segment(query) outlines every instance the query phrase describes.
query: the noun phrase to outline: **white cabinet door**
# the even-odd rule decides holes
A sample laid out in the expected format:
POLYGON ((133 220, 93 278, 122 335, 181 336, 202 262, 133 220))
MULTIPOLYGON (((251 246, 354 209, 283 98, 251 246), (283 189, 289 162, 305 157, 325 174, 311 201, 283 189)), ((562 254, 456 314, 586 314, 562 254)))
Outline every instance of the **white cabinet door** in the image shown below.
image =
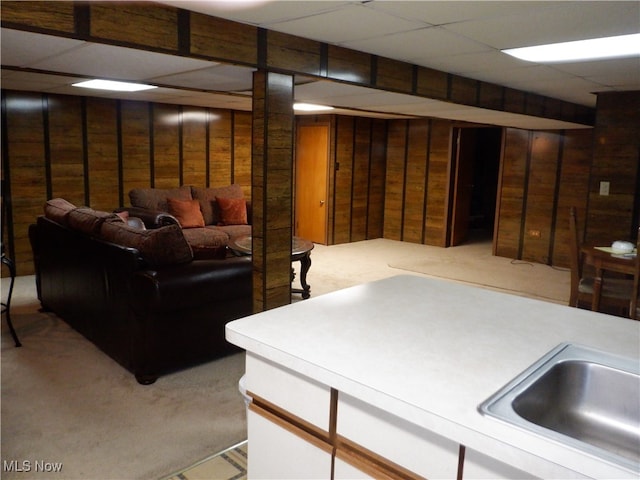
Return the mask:
POLYGON ((248 479, 280 480, 331 479, 332 461, 331 450, 322 448, 295 433, 291 429, 276 423, 251 409, 248 413, 248 433, 249 437, 248 454, 248 479))
POLYGON ((465 450, 463 473, 462 478, 470 480, 502 480, 521 479, 523 480, 536 478, 535 476, 480 453, 467 447, 465 450))
POLYGON ((325 432, 329 432, 329 425, 331 390, 328 386, 323 385, 316 381, 248 352, 246 358, 245 386, 249 393, 260 397, 284 411, 289 415, 300 419, 325 432))
POLYGON ((458 472, 459 444, 442 436, 419 427, 396 416, 340 392, 338 396, 337 419, 337 434, 350 442, 358 445, 369 452, 419 476, 430 478, 446 478, 455 479, 458 472))
POLYGON ((375 480, 375 477, 369 475, 365 473, 361 470, 347 463, 339 458, 335 458, 334 465, 334 480, 375 480))

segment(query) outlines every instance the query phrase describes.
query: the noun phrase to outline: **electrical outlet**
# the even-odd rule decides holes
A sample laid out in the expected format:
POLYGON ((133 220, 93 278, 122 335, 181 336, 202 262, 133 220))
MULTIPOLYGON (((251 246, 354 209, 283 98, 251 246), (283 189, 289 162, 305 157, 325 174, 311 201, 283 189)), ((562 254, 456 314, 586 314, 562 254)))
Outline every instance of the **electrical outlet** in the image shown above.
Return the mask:
POLYGON ((529 236, 535 238, 541 238, 541 231, 539 230, 533 230, 533 229, 528 231, 529 236))
POLYGON ((601 181, 600 184, 599 194, 602 196, 607 196, 609 195, 610 187, 610 182, 606 181, 601 181))

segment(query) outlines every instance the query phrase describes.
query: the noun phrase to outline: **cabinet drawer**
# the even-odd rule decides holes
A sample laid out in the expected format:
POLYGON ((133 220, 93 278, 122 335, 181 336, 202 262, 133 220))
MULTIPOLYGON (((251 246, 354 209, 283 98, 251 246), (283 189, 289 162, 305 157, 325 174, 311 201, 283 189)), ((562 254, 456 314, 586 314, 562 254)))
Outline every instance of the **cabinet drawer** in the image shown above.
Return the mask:
POLYGON ((432 432, 428 431, 386 412, 340 392, 338 397, 337 418, 337 433, 339 438, 343 438, 350 443, 354 443, 375 454, 419 476, 430 478, 456 478, 458 470, 459 444, 432 432))
POLYGON ((288 479, 331 479, 332 460, 331 447, 315 438, 260 409, 252 406, 248 412, 247 418, 249 439, 248 472, 248 478, 255 479, 283 480, 288 479))
POLYGON ((245 385, 248 394, 257 396, 267 400, 288 414, 300 418, 325 432, 329 432, 329 426, 331 395, 331 389, 309 378, 292 371, 253 354, 247 353, 246 358, 246 366, 245 385))

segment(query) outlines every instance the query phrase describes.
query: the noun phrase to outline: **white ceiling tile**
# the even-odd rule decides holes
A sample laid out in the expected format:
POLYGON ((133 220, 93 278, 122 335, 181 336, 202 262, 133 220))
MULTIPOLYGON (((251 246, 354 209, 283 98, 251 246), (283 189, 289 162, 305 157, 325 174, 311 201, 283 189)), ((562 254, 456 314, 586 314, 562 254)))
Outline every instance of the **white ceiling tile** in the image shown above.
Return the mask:
POLYGON ((452 56, 467 53, 486 52, 490 50, 485 46, 439 27, 431 27, 366 39, 366 40, 343 42, 343 46, 366 52, 415 63, 427 63, 429 58, 443 56, 443 50, 442 45, 447 45, 446 51, 448 56, 452 56))
POLYGON ((177 7, 249 24, 264 26, 276 22, 294 19, 329 11, 352 4, 352 1, 337 1, 323 0, 319 1, 301 0, 267 1, 263 0, 249 1, 240 1, 230 0, 226 1, 178 0, 158 2, 177 7))
POLYGON ((214 67, 196 70, 170 75, 149 78, 148 81, 160 84, 168 84, 188 88, 205 89, 223 91, 231 91, 252 90, 253 78, 252 76, 254 69, 246 67, 242 67, 230 65, 220 65, 214 67))
POLYGON ((42 60, 30 65, 30 67, 46 70, 65 72, 116 79, 124 79, 138 81, 159 76, 209 67, 217 64, 213 62, 126 48, 100 44, 87 44, 63 53, 42 60))
POLYGON ((627 33, 637 32, 640 25, 640 2, 599 2, 582 1, 578 2, 551 2, 550 6, 541 1, 538 11, 531 11, 526 15, 512 16, 475 20, 447 25, 446 28, 453 32, 472 38, 498 49, 544 44, 627 33))
MULTIPOLYGON (((366 7, 371 8, 394 15, 421 21, 435 25, 442 25, 474 19, 501 17, 516 14, 524 15, 533 10, 540 10, 540 1, 520 1, 514 2, 498 1, 401 1, 375 0, 366 4, 366 7)), ((547 2, 550 4, 555 2, 547 2)))
POLYGON ((336 10, 285 22, 271 23, 267 26, 271 29, 316 40, 322 40, 328 36, 333 40, 329 43, 340 44, 360 39, 378 37, 393 33, 413 30, 425 26, 420 22, 403 19, 387 15, 374 10, 364 8, 360 5, 350 5, 336 10))
POLYGON ((55 56, 74 49, 84 44, 83 41, 70 39, 14 30, 3 28, 1 32, 0 44, 2 65, 25 67, 30 67, 39 61, 55 56))

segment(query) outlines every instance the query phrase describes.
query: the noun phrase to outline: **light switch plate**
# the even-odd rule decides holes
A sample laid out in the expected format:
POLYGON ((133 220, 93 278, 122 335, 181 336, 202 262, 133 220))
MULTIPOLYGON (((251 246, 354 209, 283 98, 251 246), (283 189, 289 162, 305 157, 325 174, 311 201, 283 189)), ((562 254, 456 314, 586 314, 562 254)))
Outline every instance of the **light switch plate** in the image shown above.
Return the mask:
POLYGON ((608 196, 609 194, 610 186, 610 182, 606 181, 601 181, 600 184, 600 189, 599 191, 600 195, 604 196, 608 196))

